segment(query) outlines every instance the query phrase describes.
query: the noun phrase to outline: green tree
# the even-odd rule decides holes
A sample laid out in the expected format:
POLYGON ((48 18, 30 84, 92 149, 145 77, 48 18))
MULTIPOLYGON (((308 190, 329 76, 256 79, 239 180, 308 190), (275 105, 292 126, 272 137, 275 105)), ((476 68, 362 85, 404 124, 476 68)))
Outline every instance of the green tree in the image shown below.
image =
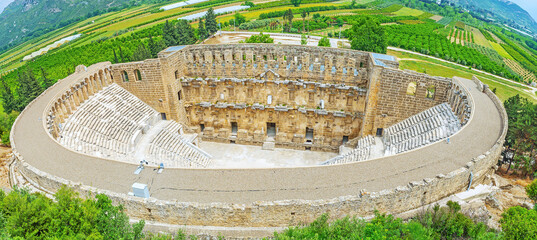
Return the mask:
POLYGON ((289 9, 284 13, 283 18, 285 22, 286 20, 286 23, 284 25, 284 32, 290 32, 290 31, 292 27, 292 21, 294 17, 293 11, 290 9, 289 9))
POLYGON ((291 0, 291 4, 295 6, 296 7, 298 7, 301 3, 302 0, 291 0))
POLYGON ((537 179, 536 179, 532 181, 532 183, 527 186, 526 187, 525 189, 527 194, 530 199, 534 201, 534 203, 537 203, 537 179))
POLYGON ((307 45, 307 36, 304 34, 302 34, 301 37, 301 45, 307 45))
POLYGON ((120 59, 122 63, 127 61, 126 60, 126 58, 125 60, 121 46, 119 46, 119 51, 120 59))
POLYGON ((248 38, 245 42, 248 43, 273 43, 274 41, 274 39, 269 36, 271 35, 267 34, 263 34, 262 32, 258 35, 253 35, 248 38))
POLYGON ((536 161, 537 157, 537 105, 533 104, 526 99, 521 97, 517 94, 504 102, 504 106, 508 116, 508 129, 506 137, 506 145, 515 152, 514 161, 516 170, 519 170, 526 175, 530 174, 534 174, 537 167, 536 161))
POLYGON ((60 188, 54 196, 55 202, 41 194, 35 193, 31 194, 25 189, 15 188, 7 195, 0 190, 0 224, 12 238, 29 239, 141 239, 143 235, 142 230, 145 223, 141 221, 131 225, 121 205, 117 206, 112 205, 111 201, 105 194, 98 194, 93 198, 81 199, 76 192, 66 187, 60 188))
POLYGON ((144 44, 140 44, 137 49, 133 52, 132 59, 134 61, 143 61, 143 60, 151 58, 152 55, 151 54, 150 50, 146 48, 144 44))
MULTIPOLYGON (((11 111, 9 114, 2 112, 0 112, 0 135, 2 143, 3 144, 7 146, 10 146, 10 134, 11 128, 17 117, 18 117, 19 113, 15 111, 11 111)), ((1 234, 0 233, 0 239, 3 239, 1 238, 1 234)))
POLYGON ((336 24, 338 27, 342 27, 344 23, 344 21, 342 19, 338 17, 337 19, 336 17, 336 24))
POLYGON ((529 210, 519 206, 515 206, 510 208, 502 214, 502 217, 500 221, 502 231, 504 235, 504 239, 508 240, 531 239, 537 239, 537 210, 529 210))
POLYGON ((248 1, 246 1, 242 4, 240 5, 243 6, 250 6, 252 8, 256 5, 252 2, 247 0, 248 1))
POLYGON ((156 58, 158 54, 162 49, 160 47, 157 42, 154 41, 151 34, 149 36, 148 44, 148 48, 151 54, 152 59, 153 58, 156 58))
POLYGON ((114 59, 114 63, 118 63, 119 62, 118 59, 117 55, 115 51, 115 49, 111 49, 113 50, 114 59))
POLYGON ((177 23, 177 34, 178 32, 177 39, 177 44, 180 45, 188 45, 192 44, 196 42, 196 36, 195 38, 194 32, 190 24, 185 20, 179 20, 177 23))
POLYGON ((209 8, 205 16, 206 21, 205 23, 205 27, 209 35, 211 35, 215 33, 218 29, 217 23, 216 20, 216 16, 215 16, 213 8, 211 8, 213 7, 209 8))
POLYGON ((5 81, 5 80, 0 78, 1 85, 2 89, 1 88, 2 103, 3 109, 4 107, 4 112, 10 112, 16 110, 18 105, 9 86, 5 81))
POLYGON ((246 22, 246 18, 244 16, 237 12, 237 13, 234 14, 234 17, 236 26, 238 26, 243 23, 246 22))
POLYGON ((306 10, 302 10, 301 12, 301 16, 303 20, 302 28, 302 32, 305 32, 305 24, 306 26, 305 22, 305 19, 307 15, 308 15, 306 10))
POLYGON ((174 25, 168 22, 168 20, 167 19, 162 28, 162 35, 164 42, 166 45, 167 46, 173 46, 177 45, 175 30, 175 29, 174 25))
POLYGON ((29 67, 25 72, 19 72, 19 88, 17 92, 20 99, 19 104, 20 104, 18 110, 22 110, 26 106, 42 92, 42 89, 33 72, 29 67))
POLYGON ((387 44, 385 31, 384 29, 377 20, 369 16, 361 18, 352 26, 352 32, 350 37, 351 41, 351 49, 366 51, 380 53, 386 53, 387 49, 387 44))
POLYGON ((205 40, 208 36, 208 34, 205 28, 205 25, 203 21, 203 18, 201 18, 199 22, 198 33, 199 40, 201 41, 205 40))
POLYGON ((43 79, 43 89, 47 89, 49 87, 53 85, 52 79, 51 79, 47 77, 47 73, 45 71, 43 67, 40 68, 41 72, 41 75, 43 79))
POLYGON ((318 45, 319 46, 325 47, 329 47, 331 46, 330 43, 329 39, 327 37, 323 37, 319 40, 318 45))

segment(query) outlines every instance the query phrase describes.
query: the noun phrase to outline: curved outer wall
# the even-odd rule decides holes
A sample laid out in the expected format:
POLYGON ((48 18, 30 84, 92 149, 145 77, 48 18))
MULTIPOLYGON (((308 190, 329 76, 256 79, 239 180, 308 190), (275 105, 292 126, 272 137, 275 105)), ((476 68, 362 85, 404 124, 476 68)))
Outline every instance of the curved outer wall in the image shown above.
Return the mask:
MULTIPOLYGON (((154 198, 144 199, 93 187, 51 175, 34 167, 27 162, 17 149, 18 141, 23 141, 15 137, 16 126, 26 114, 26 110, 22 111, 14 125, 11 133, 12 145, 15 161, 14 166, 23 177, 33 185, 48 193, 54 193, 63 185, 67 185, 73 188, 84 196, 92 196, 96 193, 105 193, 117 204, 123 204, 128 214, 133 217, 181 225, 237 226, 252 227, 286 226, 303 222, 311 222, 322 213, 329 212, 333 218, 349 215, 372 215, 375 209, 383 212, 398 213, 417 208, 463 190, 467 187, 471 172, 474 176, 473 185, 482 183, 487 173, 491 172, 500 155, 507 130, 507 116, 501 102, 488 88, 485 93, 493 102, 500 114, 501 120, 501 132, 495 144, 487 151, 469 161, 466 165, 444 175, 440 174, 433 178, 428 178, 411 182, 397 187, 374 192, 361 191, 357 194, 320 200, 293 200, 261 201, 239 204, 221 202, 209 203, 203 203, 159 200, 154 198)), ((90 67, 91 71, 87 75, 109 68, 109 63, 104 63, 90 67)), ((44 94, 58 86, 59 82, 29 104, 31 105, 40 100, 44 94)), ((43 119, 47 118, 49 112, 43 112, 43 119)), ((80 69, 76 72, 83 74, 84 69, 80 69)), ((43 128, 47 127, 45 122, 43 128)), ((475 78, 476 83, 480 82, 475 78)))

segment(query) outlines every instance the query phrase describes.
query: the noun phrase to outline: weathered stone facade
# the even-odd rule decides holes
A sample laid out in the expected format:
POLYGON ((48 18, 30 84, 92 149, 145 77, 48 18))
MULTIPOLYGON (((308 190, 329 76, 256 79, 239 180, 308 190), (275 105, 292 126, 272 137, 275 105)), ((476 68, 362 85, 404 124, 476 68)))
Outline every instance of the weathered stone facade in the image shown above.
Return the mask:
POLYGON ((189 131, 201 133, 203 140, 260 145, 268 141, 280 147, 329 151, 337 151, 338 146, 350 139, 375 133, 382 134, 379 130, 433 106, 449 100, 447 95, 452 79, 433 77, 423 74, 398 70, 398 63, 395 58, 384 55, 341 49, 265 44, 240 44, 236 45, 204 45, 172 47, 161 52, 158 59, 152 59, 141 62, 112 65, 113 80, 165 115, 190 127, 189 131), (411 95, 406 93, 409 83, 415 83, 415 93, 411 95), (434 87, 432 96, 428 95, 430 86, 434 87), (125 81, 125 73, 130 81, 125 81))

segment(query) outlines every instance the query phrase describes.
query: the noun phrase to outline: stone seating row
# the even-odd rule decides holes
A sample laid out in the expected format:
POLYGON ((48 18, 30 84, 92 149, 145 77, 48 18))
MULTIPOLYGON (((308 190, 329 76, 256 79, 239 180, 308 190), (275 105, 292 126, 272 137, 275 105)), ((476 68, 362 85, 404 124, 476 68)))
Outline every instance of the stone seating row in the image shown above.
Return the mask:
POLYGON ((329 165, 347 163, 363 161, 369 159, 371 148, 371 146, 375 144, 375 140, 373 136, 369 135, 365 137, 358 140, 356 148, 347 153, 337 156, 325 162, 321 163, 321 165, 329 165))
POLYGON ((82 153, 119 160, 123 160, 134 151, 135 142, 142 129, 148 125, 151 119, 155 117, 158 113, 153 109, 116 84, 112 84, 102 89, 80 105, 77 110, 66 119, 65 123, 61 125, 60 130, 59 142, 66 147, 82 153))
POLYGON ((385 147, 385 155, 392 155, 411 150, 447 138, 460 130, 461 124, 459 120, 455 115, 448 103, 443 103, 408 118, 394 125, 387 128, 384 132, 383 140, 385 147))
POLYGON ((166 168, 166 166, 173 167, 207 167, 211 162, 209 157, 204 154, 195 146, 187 142, 182 135, 182 126, 176 122, 170 121, 157 135, 152 141, 149 147, 148 153, 146 155, 146 160, 151 164, 158 164, 163 163, 166 168))

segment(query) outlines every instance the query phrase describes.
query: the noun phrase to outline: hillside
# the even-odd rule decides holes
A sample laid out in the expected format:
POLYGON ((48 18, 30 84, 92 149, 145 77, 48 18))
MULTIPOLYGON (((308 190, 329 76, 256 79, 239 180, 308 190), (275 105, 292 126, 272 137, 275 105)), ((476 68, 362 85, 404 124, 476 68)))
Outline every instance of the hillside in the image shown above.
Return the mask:
POLYGON ((533 32, 533 34, 537 34, 537 24, 533 18, 529 14, 529 13, 516 4, 507 0, 448 0, 446 1, 464 8, 478 15, 484 19, 490 20, 492 19, 499 22, 508 24, 508 25, 533 32))
POLYGON ((162 2, 165 0, 116 0, 112 1, 106 0, 16 0, 8 5, 0 15, 0 52, 32 38, 39 36, 50 31, 90 17, 102 14, 107 12, 120 10, 125 8, 147 2, 162 2))

